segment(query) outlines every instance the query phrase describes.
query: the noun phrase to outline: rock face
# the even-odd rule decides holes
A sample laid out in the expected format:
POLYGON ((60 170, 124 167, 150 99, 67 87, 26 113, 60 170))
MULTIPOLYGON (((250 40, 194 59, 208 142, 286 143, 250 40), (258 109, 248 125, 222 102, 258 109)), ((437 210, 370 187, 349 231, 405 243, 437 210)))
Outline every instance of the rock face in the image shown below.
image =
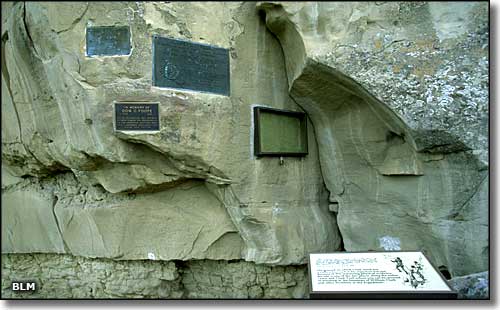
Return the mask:
POLYGON ((278 38, 284 50, 290 92, 295 101, 308 113, 314 123, 323 175, 332 202, 338 204, 338 223, 347 251, 383 250, 423 250, 437 266, 446 266, 454 276, 484 270, 488 265, 488 168, 487 164, 488 110, 488 39, 487 5, 478 3, 316 3, 261 2, 258 6, 265 14, 267 26, 278 38))
POLYGON ((13 278, 40 258, 47 270, 52 268, 51 258, 71 266, 64 279, 83 289, 87 284, 75 265, 94 265, 105 274, 97 280, 116 287, 69 291, 67 296, 176 298, 183 297, 259 298, 306 297, 307 281, 303 271, 309 252, 388 250, 422 250, 436 266, 445 266, 454 277, 488 269, 488 3, 411 3, 399 2, 321 3, 237 2, 213 3, 151 2, 68 3, 64 2, 2 2, 2 250, 10 262, 2 266, 13 278), (153 86, 153 35, 227 48, 230 62, 230 96, 153 86), (257 157, 254 153, 254 106, 307 112, 308 155, 301 157, 257 157), (113 104, 120 101, 158 102, 161 128, 156 133, 114 131, 113 104), (93 26, 125 26, 130 28, 132 48, 129 56, 86 56, 86 28, 93 26), (122 267, 146 268, 152 284, 133 292, 117 288, 124 283, 106 274, 108 268, 123 271, 122 267), (160 269, 168 269, 169 279, 153 274, 160 269), (184 276, 173 275, 177 267, 184 276), (26 268, 16 269, 16 261, 26 268))
POLYGON ((166 298, 172 299, 185 298, 195 299, 234 298, 289 298, 308 298, 307 270, 305 265, 289 266, 265 266, 243 261, 223 261, 197 260, 185 262, 161 261, 118 261, 106 259, 92 259, 68 255, 44 254, 2 254, 2 297, 15 299, 46 298, 127 298, 147 298, 151 299, 166 298), (34 293, 13 292, 9 289, 12 280, 26 280, 35 281, 39 287, 34 293))
POLYGON ((339 248, 340 240, 334 214, 328 212, 328 199, 320 169, 314 131, 309 129, 309 154, 303 158, 286 158, 283 166, 277 158, 256 158, 253 154, 252 106, 259 105, 292 110, 301 110, 289 96, 282 51, 278 42, 267 30, 253 3, 188 4, 184 3, 132 3, 29 3, 3 4, 2 51, 2 108, 3 178, 22 177, 24 181, 12 185, 2 184, 4 209, 9 215, 5 223, 12 235, 43 235, 49 230, 50 238, 36 241, 20 240, 18 236, 5 241, 3 251, 9 253, 51 252, 122 259, 147 259, 151 253, 158 259, 244 259, 261 263, 284 264, 304 264, 308 252, 333 251, 339 248), (229 96, 152 87, 152 35, 178 38, 222 47, 230 50, 231 92, 229 96), (160 103, 161 128, 159 132, 150 134, 113 132, 113 101, 151 101, 160 103), (85 30, 87 26, 130 26, 132 41, 131 55, 106 57, 87 57, 85 51, 85 30), (14 202, 25 193, 28 200, 20 207, 14 202), (37 213, 43 213, 43 219, 28 227, 37 213), (38 185, 40 177, 47 186, 38 185))
POLYGON ((154 261, 117 261, 106 259, 92 259, 68 255, 46 254, 11 254, 2 256, 2 297, 15 299, 46 298, 57 298, 61 299, 80 298, 179 298, 183 295, 181 280, 178 270, 174 262, 154 261), (38 288, 34 293, 20 293, 14 292, 9 289, 12 280, 17 281, 26 280, 35 281, 38 288))
POLYGON ((448 281, 451 288, 458 293, 458 299, 489 299, 489 272, 485 271, 485 272, 478 273, 454 278, 448 281))
POLYGON ((158 259, 162 260, 206 258, 223 259, 237 259, 241 257, 243 243, 234 225, 221 204, 206 188, 202 182, 197 181, 186 182, 170 190, 146 194, 110 194, 98 186, 85 187, 81 185, 70 172, 36 183, 32 179, 24 180, 13 188, 8 188, 2 198, 2 224, 7 233, 2 243, 2 252, 7 253, 33 253, 38 252, 71 253, 76 255, 120 259, 158 259))

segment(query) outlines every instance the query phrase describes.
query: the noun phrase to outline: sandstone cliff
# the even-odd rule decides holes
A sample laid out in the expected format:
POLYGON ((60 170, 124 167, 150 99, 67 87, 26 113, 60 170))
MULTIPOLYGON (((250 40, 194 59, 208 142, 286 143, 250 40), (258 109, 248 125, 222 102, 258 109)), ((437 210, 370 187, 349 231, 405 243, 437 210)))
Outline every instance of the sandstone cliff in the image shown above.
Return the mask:
POLYGON ((444 266, 455 276, 488 270, 488 227, 488 3, 362 2, 328 3, 248 2, 205 3, 158 2, 2 2, 2 253, 54 253, 119 260, 244 260, 261 264, 280 265, 305 264, 309 252, 388 250, 423 250, 436 266, 444 266), (152 35, 204 43, 230 50, 230 96, 152 87, 152 35), (253 111, 255 105, 305 112, 309 120, 307 157, 255 157, 253 111), (159 101, 161 128, 157 133, 116 132, 113 127, 113 103, 117 101, 159 101), (86 56, 86 28, 92 26, 130 26, 132 49, 129 56, 86 56))

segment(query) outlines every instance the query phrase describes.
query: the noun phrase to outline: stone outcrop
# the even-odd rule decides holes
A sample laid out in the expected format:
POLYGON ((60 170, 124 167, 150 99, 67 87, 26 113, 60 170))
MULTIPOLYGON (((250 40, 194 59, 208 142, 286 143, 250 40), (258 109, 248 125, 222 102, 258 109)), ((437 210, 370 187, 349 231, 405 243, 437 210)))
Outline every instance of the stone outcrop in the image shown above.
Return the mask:
POLYGON ((261 2, 257 5, 265 15, 268 28, 277 36, 283 48, 291 97, 309 114, 314 125, 319 149, 322 172, 331 202, 338 205, 338 223, 347 251, 383 250, 423 250, 437 266, 446 266, 454 276, 484 270, 488 265, 488 167, 487 163, 488 111, 488 43, 487 4, 473 3, 404 3, 400 2, 316 3, 261 2))
POLYGON ((178 268, 174 262, 156 261, 118 261, 106 259, 92 259, 68 255, 46 254, 11 254, 2 256, 2 297, 15 299, 48 298, 66 299, 71 298, 156 298, 180 298, 184 295, 178 268), (35 281, 37 288, 36 292, 14 292, 10 289, 11 281, 21 281, 23 280, 35 281))
POLYGON ((436 267, 447 269, 453 277, 481 272, 488 268, 489 241, 488 236, 488 3, 391 2, 218 2, 204 3, 162 2, 2 2, 2 232, 3 292, 11 279, 33 272, 45 283, 58 278, 36 296, 52 298, 57 287, 66 285, 65 297, 106 298, 307 298, 306 256, 313 252, 388 250, 422 250, 436 267), (228 49, 230 62, 230 96, 152 86, 152 35, 208 44, 228 49), (253 107, 258 106, 307 112, 308 155, 304 157, 257 157, 254 153, 253 107), (159 102, 160 130, 152 133, 115 132, 113 124, 113 103, 121 101, 159 102), (130 55, 86 57, 86 28, 92 26, 129 26, 132 46, 130 55))
POLYGON ((454 278, 448 281, 451 288, 458 293, 458 299, 490 299, 489 290, 489 271, 484 271, 486 272, 477 273, 459 277, 454 278))
POLYGON ((2 297, 15 299, 74 298, 99 299, 108 298, 123 298, 174 299, 187 298, 191 299, 246 298, 256 299, 297 298, 307 298, 309 293, 307 278, 307 270, 305 265, 289 266, 265 266, 239 260, 231 261, 194 260, 186 262, 174 261, 119 261, 107 259, 93 259, 67 255, 45 254, 2 254, 2 297), (9 289, 12 280, 28 280, 37 282, 38 288, 35 292, 14 292, 9 289))
POLYGON ((252 106, 258 105, 295 110, 301 110, 289 96, 282 51, 275 37, 268 31, 253 3, 76 3, 2 3, 2 143, 3 179, 24 178, 23 186, 3 184, 3 210, 11 214, 5 223, 12 235, 42 235, 50 231, 50 238, 29 242, 19 237, 5 241, 4 253, 29 253, 35 249, 40 252, 70 253, 83 256, 146 259, 151 251, 159 259, 226 259, 243 258, 249 261, 282 265, 304 263, 308 252, 334 251, 340 248, 340 238, 334 215, 328 211, 327 193, 320 170, 314 130, 309 128, 309 154, 303 158, 286 158, 283 166, 277 158, 256 158, 253 154, 252 106), (210 44, 229 49, 231 70, 231 96, 152 87, 152 35, 165 36, 210 44), (113 132, 113 102, 119 100, 160 102, 161 127, 159 133, 143 134, 113 132), (85 30, 87 26, 130 26, 133 50, 129 56, 87 57, 85 53, 85 30), (18 208, 17 199, 25 194, 29 202, 18 208), (62 184, 39 189, 40 177, 48 184, 62 184), (32 226, 35 214, 42 212, 44 218, 32 226), (64 186, 72 188, 64 194, 64 186))

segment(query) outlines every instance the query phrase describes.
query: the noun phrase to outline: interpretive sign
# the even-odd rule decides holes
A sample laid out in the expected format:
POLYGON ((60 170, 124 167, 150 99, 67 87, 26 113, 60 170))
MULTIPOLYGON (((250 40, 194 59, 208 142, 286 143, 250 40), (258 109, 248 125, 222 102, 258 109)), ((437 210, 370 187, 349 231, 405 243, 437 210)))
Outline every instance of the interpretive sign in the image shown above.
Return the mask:
POLYGON ((282 110, 264 107, 254 107, 254 141, 255 155, 260 156, 305 156, 308 152, 306 113, 301 112, 282 110))
POLYGON ((99 26, 97 27, 88 27, 86 31, 86 52, 87 56, 99 56, 122 55, 127 55, 131 53, 130 31, 128 26, 99 26))
POLYGON ((118 102, 114 104, 114 115, 115 131, 158 131, 160 130, 159 113, 159 103, 139 102, 118 102))
POLYGON ((220 94, 228 96, 230 91, 229 73, 230 69, 229 64, 229 56, 228 49, 180 40, 157 36, 153 36, 153 86, 175 88, 220 94))
POLYGON ((310 299, 456 299, 457 294, 453 292, 441 275, 432 265, 422 252, 341 252, 337 253, 309 254, 310 299))

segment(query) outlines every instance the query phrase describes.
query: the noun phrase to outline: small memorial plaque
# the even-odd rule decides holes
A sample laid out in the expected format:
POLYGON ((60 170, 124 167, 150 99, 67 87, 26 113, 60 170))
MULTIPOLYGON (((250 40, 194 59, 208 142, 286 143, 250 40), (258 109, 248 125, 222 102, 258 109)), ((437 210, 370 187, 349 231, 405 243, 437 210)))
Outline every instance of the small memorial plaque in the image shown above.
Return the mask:
POLYGON ((432 265, 422 252, 341 252, 337 253, 309 254, 310 299, 456 299, 457 295, 448 285, 446 281, 442 276, 432 265))
POLYGON ((86 34, 86 50, 87 56, 99 56, 122 55, 127 55, 131 53, 130 31, 128 26, 100 26, 98 27, 88 27, 86 34))
POLYGON ((114 113, 115 131, 145 131, 147 132, 160 130, 159 113, 159 103, 128 102, 120 102, 114 104, 115 114, 114 113))
POLYGON ((199 91, 220 94, 228 96, 230 91, 229 73, 230 69, 229 64, 229 54, 227 49, 202 44, 156 36, 153 36, 153 85, 156 86, 199 91))
POLYGON ((304 156, 308 153, 307 130, 307 125, 306 114, 302 112, 289 111, 263 107, 254 107, 254 122, 255 130, 254 134, 255 154, 258 156, 304 156))

